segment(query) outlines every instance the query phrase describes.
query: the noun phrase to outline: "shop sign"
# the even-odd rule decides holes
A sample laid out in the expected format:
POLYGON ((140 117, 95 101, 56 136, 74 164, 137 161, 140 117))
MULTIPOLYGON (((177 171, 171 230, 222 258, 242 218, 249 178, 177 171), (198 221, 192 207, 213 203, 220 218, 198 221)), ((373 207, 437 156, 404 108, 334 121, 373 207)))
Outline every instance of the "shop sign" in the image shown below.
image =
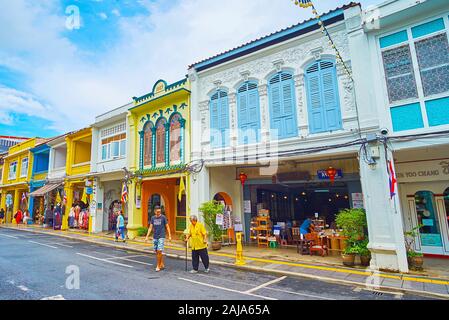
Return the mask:
POLYGON ((396 175, 399 182, 411 182, 428 181, 449 180, 449 159, 445 160, 439 160, 427 161, 404 163, 396 163, 396 175))
POLYGON ((6 206, 9 207, 13 204, 13 199, 11 198, 13 198, 11 194, 7 194, 6 197, 6 206))
POLYGON ((221 226, 222 224, 223 226, 224 219, 224 215, 222 214, 217 214, 216 217, 216 224, 221 226))
POLYGON ((86 194, 90 195, 93 194, 93 188, 91 187, 86 187, 86 194))
POLYGON ((251 213, 251 200, 244 200, 244 213, 251 213))
POLYGON ((279 173, 275 175, 277 181, 282 182, 293 181, 297 181, 310 180, 310 173, 307 171, 293 171, 295 172, 291 172, 279 173))
POLYGON ((431 246, 440 247, 442 246, 442 242, 440 234, 424 234, 422 233, 420 234, 421 238, 421 242, 422 246, 431 246))
MULTIPOLYGON (((326 169, 322 169, 324 170, 318 170, 317 172, 317 176, 319 180, 328 180, 330 179, 326 171, 326 169)), ((335 174, 335 179, 339 179, 343 178, 343 174, 342 169, 337 169, 336 176, 335 174)))

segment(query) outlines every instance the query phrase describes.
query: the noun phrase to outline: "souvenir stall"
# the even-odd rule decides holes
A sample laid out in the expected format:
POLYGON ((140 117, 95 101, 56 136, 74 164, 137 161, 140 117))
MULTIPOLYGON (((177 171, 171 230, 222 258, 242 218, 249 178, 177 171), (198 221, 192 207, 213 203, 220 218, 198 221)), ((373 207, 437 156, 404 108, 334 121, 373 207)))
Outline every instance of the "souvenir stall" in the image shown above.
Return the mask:
POLYGON ((81 187, 75 187, 73 193, 74 191, 73 198, 73 202, 71 208, 69 212, 68 220, 68 224, 69 228, 73 229, 88 230, 89 228, 89 219, 90 215, 89 210, 89 201, 90 195, 87 194, 87 188, 81 187))
POLYGON ((117 200, 115 200, 110 204, 109 208, 109 212, 108 217, 109 217, 108 222, 108 230, 110 231, 114 231, 116 230, 116 226, 118 213, 119 212, 122 210, 122 205, 121 201, 117 200))

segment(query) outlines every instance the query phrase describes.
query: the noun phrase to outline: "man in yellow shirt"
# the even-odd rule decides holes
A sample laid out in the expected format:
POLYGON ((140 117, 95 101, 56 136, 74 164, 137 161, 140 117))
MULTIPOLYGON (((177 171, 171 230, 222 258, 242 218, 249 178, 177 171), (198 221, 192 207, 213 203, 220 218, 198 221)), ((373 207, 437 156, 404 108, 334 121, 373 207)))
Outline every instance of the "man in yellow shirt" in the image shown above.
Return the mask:
POLYGON ((205 272, 208 273, 209 271, 209 258, 207 248, 208 243, 207 238, 207 233, 205 228, 203 224, 199 222, 197 216, 191 214, 190 219, 191 225, 190 223, 189 232, 186 237, 186 241, 190 240, 190 246, 192 249, 192 262, 193 270, 189 271, 192 273, 198 273, 199 265, 199 259, 201 256, 201 260, 205 268, 205 272))

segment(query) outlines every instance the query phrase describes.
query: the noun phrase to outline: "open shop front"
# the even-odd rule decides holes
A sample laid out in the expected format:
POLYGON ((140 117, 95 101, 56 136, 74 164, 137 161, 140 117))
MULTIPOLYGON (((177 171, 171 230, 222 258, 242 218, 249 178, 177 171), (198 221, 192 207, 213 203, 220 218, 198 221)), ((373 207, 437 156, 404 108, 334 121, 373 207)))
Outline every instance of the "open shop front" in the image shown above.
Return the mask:
POLYGON ((91 220, 90 217, 90 206, 92 194, 93 192, 92 181, 83 181, 83 182, 70 183, 69 193, 70 191, 72 196, 68 198, 68 204, 70 208, 68 215, 68 227, 71 229, 77 229, 81 230, 90 231, 91 220))
POLYGON ((339 255, 345 247, 345 240, 335 223, 336 214, 343 209, 356 208, 363 208, 363 201, 357 160, 354 155, 338 159, 315 160, 281 163, 276 173, 269 179, 258 174, 260 168, 239 168, 239 177, 245 176, 244 190, 245 234, 250 243, 262 247, 291 247, 299 250, 304 254, 310 254, 310 247, 304 246, 305 240, 313 240, 320 254, 339 255))
POLYGON ((61 229, 62 221, 62 217, 64 210, 64 201, 63 203, 64 196, 63 183, 48 183, 30 194, 30 196, 33 200, 30 206, 33 214, 32 215, 35 224, 50 228, 57 230, 61 229))

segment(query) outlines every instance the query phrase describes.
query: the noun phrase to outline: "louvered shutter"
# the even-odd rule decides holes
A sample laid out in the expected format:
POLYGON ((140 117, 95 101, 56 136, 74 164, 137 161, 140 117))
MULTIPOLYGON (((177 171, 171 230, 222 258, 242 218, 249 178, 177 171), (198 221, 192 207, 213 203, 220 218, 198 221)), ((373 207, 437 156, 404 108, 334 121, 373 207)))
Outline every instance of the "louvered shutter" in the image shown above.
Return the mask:
POLYGON ((238 90, 238 123, 240 131, 239 132, 239 143, 242 144, 254 143, 259 141, 260 118, 259 105, 259 97, 258 93, 257 84, 253 83, 244 83, 238 90))
POLYGON ((259 134, 260 136, 260 115, 259 96, 257 86, 256 84, 248 84, 248 94, 247 92, 248 100, 248 120, 249 118, 248 124, 248 128, 251 132, 252 136, 249 137, 249 143, 254 143, 260 140, 259 134))
POLYGON ((210 125, 211 131, 211 146, 213 147, 217 147, 217 141, 219 141, 218 137, 217 136, 217 130, 219 130, 219 120, 218 99, 218 92, 212 96, 210 104, 210 109, 211 121, 210 125))
POLYGON ((283 137, 289 137, 294 136, 296 132, 296 115, 294 106, 294 102, 293 93, 294 87, 292 77, 290 74, 282 74, 281 76, 282 84, 281 82, 282 88, 283 116, 283 120, 284 124, 283 126, 285 131, 283 137))
POLYGON ((220 126, 221 136, 222 146, 224 147, 229 145, 229 131, 228 133, 229 125, 229 106, 228 97, 226 93, 222 92, 220 98, 220 126))
POLYGON ((317 62, 317 64, 308 69, 307 80, 307 87, 309 118, 310 133, 321 132, 325 130, 325 114, 323 105, 322 101, 321 88, 321 81, 317 62))
POLYGON ((278 74, 270 80, 270 91, 271 113, 271 119, 273 134, 280 138, 284 136, 283 124, 282 117, 281 92, 280 87, 280 75, 278 74))
POLYGON ((329 62, 321 62, 322 85, 323 99, 326 122, 327 126, 327 130, 336 130, 341 128, 341 119, 339 103, 338 99, 338 90, 336 78, 336 71, 333 63, 329 62))

